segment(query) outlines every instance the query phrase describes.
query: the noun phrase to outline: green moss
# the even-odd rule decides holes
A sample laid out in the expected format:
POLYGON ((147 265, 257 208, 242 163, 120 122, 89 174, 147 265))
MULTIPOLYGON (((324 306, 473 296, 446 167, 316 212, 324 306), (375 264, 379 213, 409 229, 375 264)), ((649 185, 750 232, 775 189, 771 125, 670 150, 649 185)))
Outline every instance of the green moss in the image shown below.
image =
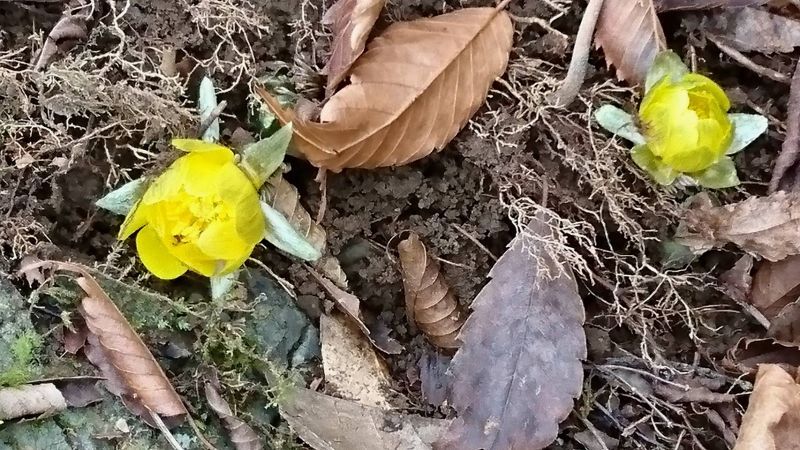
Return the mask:
POLYGON ((35 363, 36 358, 42 345, 42 338, 36 332, 28 330, 23 332, 13 339, 10 346, 10 350, 12 357, 11 367, 0 373, 0 386, 15 386, 29 381, 35 372, 36 368, 35 363))

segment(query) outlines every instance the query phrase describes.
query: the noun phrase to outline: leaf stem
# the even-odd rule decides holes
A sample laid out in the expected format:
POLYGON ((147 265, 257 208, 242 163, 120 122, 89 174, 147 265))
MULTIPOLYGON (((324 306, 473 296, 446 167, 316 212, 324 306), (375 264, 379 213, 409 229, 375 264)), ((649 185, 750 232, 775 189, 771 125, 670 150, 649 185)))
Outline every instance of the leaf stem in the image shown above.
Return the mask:
POLYGON ((589 0, 578 30, 568 71, 566 76, 561 86, 550 99, 557 106, 566 107, 576 98, 585 78, 592 39, 595 30, 596 24, 603 6, 603 0, 589 0))

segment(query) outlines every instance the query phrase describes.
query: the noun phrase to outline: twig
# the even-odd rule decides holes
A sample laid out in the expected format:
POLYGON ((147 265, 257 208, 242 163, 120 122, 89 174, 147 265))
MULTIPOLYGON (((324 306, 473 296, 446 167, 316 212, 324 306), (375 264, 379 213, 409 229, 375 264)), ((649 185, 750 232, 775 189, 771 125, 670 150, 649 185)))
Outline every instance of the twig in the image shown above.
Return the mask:
POLYGON ((552 101, 556 106, 565 107, 569 105, 577 96, 585 77, 592 40, 598 18, 602 9, 603 0, 589 0, 578 30, 568 71, 566 76, 561 86, 552 97, 552 101))
POLYGON ((707 38, 711 41, 722 51, 738 63, 758 74, 782 83, 789 84, 791 79, 786 75, 769 68, 759 65, 737 50, 729 46, 716 37, 710 34, 706 34, 707 38))
POLYGON ((172 434, 157 413, 153 411, 148 409, 150 417, 161 432, 167 441, 174 450, 184 450, 180 444, 172 434))
POLYGON ((800 150, 800 61, 798 61, 795 70, 790 87, 789 98, 787 104, 786 133, 781 152, 776 160, 769 186, 768 192, 773 193, 778 190, 780 184, 786 173, 797 161, 800 150))
POLYGON ((327 208, 327 170, 324 168, 320 168, 317 175, 315 179, 319 184, 320 192, 321 195, 320 204, 317 214, 316 220, 316 224, 320 224, 324 218, 325 213, 327 208))
POLYGON ((196 134, 200 137, 204 135, 205 133, 215 120, 217 120, 227 105, 227 100, 221 100, 218 104, 204 120, 203 120, 198 128, 198 133, 196 134))
POLYGON ((498 259, 494 254, 479 241, 473 236, 460 226, 457 224, 451 224, 455 228, 468 239, 472 242, 488 255, 495 263, 498 259))

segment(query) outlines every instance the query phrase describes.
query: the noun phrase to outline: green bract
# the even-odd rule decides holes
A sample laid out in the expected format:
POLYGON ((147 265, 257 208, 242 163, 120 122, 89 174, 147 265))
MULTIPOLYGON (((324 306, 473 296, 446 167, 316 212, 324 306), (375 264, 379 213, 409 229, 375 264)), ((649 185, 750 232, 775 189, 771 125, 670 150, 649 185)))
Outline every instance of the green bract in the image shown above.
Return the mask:
POLYGON ((740 184, 732 159, 728 156, 741 150, 767 130, 767 120, 763 116, 748 114, 728 114, 730 103, 722 88, 708 77, 690 72, 675 53, 668 51, 657 56, 645 82, 645 96, 640 105, 637 122, 630 114, 607 104, 596 111, 595 118, 601 126, 635 144, 631 154, 634 162, 660 184, 669 185, 681 176, 695 184, 710 188, 724 188, 740 184))

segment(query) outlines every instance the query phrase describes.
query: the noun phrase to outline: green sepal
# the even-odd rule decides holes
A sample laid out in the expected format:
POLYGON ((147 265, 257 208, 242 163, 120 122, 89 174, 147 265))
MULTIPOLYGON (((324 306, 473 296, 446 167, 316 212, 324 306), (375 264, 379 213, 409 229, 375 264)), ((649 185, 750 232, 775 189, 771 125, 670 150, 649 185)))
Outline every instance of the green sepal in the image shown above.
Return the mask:
POLYGON ((270 136, 248 145, 244 149, 240 167, 250 179, 253 184, 258 188, 281 166, 285 157, 287 149, 291 141, 293 130, 290 122, 270 136))
POLYGON ((98 207, 119 215, 127 215, 134 207, 144 194, 148 186, 148 180, 144 177, 129 182, 110 192, 100 199, 95 202, 98 207))
MULTIPOLYGON (((201 123, 206 120, 218 105, 214 84, 208 76, 204 76, 200 82, 198 96, 198 107, 201 123)), ((218 142, 220 137, 220 122, 219 117, 215 118, 204 132, 201 139, 207 142, 218 142)))
POLYGON ((666 50, 657 55, 648 71, 645 82, 645 93, 649 91, 655 84, 666 76, 670 76, 672 80, 676 82, 683 76, 691 72, 677 54, 670 50, 666 50))
POLYGON ((767 131, 768 125, 768 121, 766 117, 756 114, 730 113, 728 117, 733 125, 733 137, 730 145, 726 152, 727 155, 732 155, 742 150, 756 139, 767 131))
POLYGON ((283 251, 306 261, 314 261, 318 259, 322 256, 321 252, 310 243, 305 237, 301 235, 281 213, 265 202, 261 202, 261 206, 266 222, 266 232, 264 238, 273 245, 283 251))
POLYGON ((714 165, 700 172, 688 174, 691 178, 695 180, 698 185, 706 188, 715 189, 729 188, 740 184, 736 170, 735 164, 731 158, 726 156, 721 159, 714 165))
POLYGON ((616 135, 632 142, 637 145, 645 145, 645 138, 638 130, 633 116, 618 107, 611 105, 602 105, 594 114, 594 118, 601 127, 616 135))
POLYGON ((660 161, 650 150, 646 145, 636 145, 631 151, 631 156, 633 160, 640 168, 646 172, 658 183, 665 186, 671 185, 680 174, 680 173, 660 161))

